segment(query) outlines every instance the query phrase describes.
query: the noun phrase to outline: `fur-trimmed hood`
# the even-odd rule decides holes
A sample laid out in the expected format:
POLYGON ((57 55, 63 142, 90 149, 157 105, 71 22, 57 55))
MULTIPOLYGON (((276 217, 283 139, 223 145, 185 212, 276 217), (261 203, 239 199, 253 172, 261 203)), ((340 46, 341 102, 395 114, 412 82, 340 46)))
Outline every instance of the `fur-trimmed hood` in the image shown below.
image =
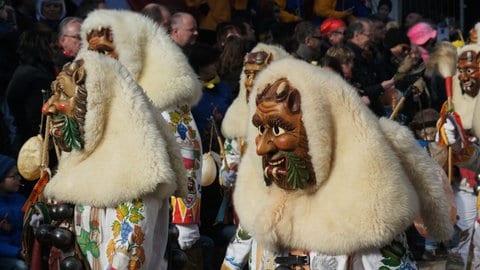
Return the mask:
MULTIPOLYGON (((145 91, 156 107, 163 111, 169 108, 186 104, 193 106, 200 100, 202 93, 202 87, 196 75, 182 51, 170 38, 167 33, 152 20, 138 13, 119 10, 97 10, 90 13, 83 23, 81 31, 82 40, 86 41, 86 35, 90 30, 102 27, 111 29, 116 50, 119 56, 119 61, 130 71, 137 82, 145 91)), ((87 50, 89 44, 84 44, 81 50, 87 50)))
POLYGON ((114 207, 120 203, 154 193, 160 199, 169 198, 177 189, 181 196, 186 194, 186 174, 178 147, 168 126, 157 109, 153 106, 141 88, 131 76, 127 69, 114 59, 89 51, 78 54, 77 59, 83 59, 86 76, 85 86, 87 91, 87 109, 84 128, 84 149, 63 153, 59 161, 58 170, 45 189, 45 195, 56 200, 102 207, 114 207))
MULTIPOLYGON (((246 76, 243 68, 240 76, 239 89, 239 93, 237 97, 229 107, 226 113, 222 122, 222 134, 227 138, 234 138, 245 137, 247 132, 247 125, 249 121, 246 119, 248 115, 248 105, 246 101, 246 91, 245 84, 246 76)), ((266 43, 258 43, 250 52, 255 52, 264 51, 272 54, 272 61, 276 61, 287 57, 291 57, 284 49, 278 46, 265 44, 266 43)))
POLYGON ((258 130, 248 120, 247 141, 249 146, 240 164, 234 198, 241 225, 263 246, 271 250, 287 250, 296 249, 314 251, 332 255, 349 254, 364 249, 384 246, 413 223, 415 216, 426 213, 427 228, 434 224, 440 227, 431 234, 442 239, 447 239, 453 231, 447 214, 439 215, 448 207, 441 181, 436 177, 435 164, 418 144, 409 130, 386 119, 379 120, 360 100, 355 90, 338 75, 296 59, 284 59, 273 63, 263 71, 257 79, 249 103, 249 120, 254 115, 256 93, 265 86, 281 78, 287 78, 290 84, 300 92, 302 117, 308 139, 309 152, 316 176, 317 185, 308 190, 286 191, 274 185, 266 186, 264 182, 261 157, 256 154, 255 139, 258 130), (412 163, 420 160, 426 160, 418 164, 412 163), (439 222, 448 222, 442 227, 439 222))

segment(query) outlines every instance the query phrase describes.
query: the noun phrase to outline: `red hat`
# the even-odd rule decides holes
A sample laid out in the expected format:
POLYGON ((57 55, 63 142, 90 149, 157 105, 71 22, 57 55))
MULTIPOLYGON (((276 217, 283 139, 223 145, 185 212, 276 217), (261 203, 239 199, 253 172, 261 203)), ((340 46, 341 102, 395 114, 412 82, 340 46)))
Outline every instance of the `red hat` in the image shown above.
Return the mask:
POLYGON ((327 18, 327 19, 323 21, 319 28, 322 36, 325 36, 331 33, 337 29, 341 27, 345 27, 346 25, 344 21, 340 19, 334 18, 327 18))

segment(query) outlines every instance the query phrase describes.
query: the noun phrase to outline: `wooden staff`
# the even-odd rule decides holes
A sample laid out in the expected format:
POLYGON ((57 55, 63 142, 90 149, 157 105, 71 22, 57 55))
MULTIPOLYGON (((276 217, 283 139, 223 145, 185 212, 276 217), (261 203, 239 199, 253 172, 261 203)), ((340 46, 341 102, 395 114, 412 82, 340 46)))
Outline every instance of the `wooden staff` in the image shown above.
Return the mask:
MULTIPOLYGON (((450 114, 454 114, 454 109, 452 101, 453 92, 452 87, 452 77, 455 73, 456 70, 457 54, 456 48, 449 42, 444 41, 439 43, 436 49, 432 55, 430 59, 431 63, 436 66, 440 74, 445 80, 446 93, 447 99, 446 107, 446 112, 450 114)), ((452 173, 453 169, 452 158, 452 148, 449 144, 447 147, 448 151, 448 178, 451 183, 452 180, 452 173)))
POLYGON ((40 177, 33 189, 31 193, 25 203, 22 209, 25 213, 28 211, 31 205, 35 204, 39 198, 49 180, 50 176, 48 168, 49 163, 48 152, 50 135, 49 132, 50 128, 51 120, 50 116, 46 116, 45 133, 42 150, 42 154, 40 170, 40 177))

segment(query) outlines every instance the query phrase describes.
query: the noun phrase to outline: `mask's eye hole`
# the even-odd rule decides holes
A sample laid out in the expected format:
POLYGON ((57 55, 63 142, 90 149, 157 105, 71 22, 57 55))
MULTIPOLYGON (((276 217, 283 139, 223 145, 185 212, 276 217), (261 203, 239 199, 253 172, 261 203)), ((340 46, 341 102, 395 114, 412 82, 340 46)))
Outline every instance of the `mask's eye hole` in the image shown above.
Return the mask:
POLYGON ((274 127, 273 129, 273 133, 275 136, 279 136, 285 133, 285 130, 282 128, 278 127, 274 127))
POLYGON ((259 126, 258 127, 258 131, 260 135, 264 135, 263 134, 265 131, 265 126, 261 125, 259 126))

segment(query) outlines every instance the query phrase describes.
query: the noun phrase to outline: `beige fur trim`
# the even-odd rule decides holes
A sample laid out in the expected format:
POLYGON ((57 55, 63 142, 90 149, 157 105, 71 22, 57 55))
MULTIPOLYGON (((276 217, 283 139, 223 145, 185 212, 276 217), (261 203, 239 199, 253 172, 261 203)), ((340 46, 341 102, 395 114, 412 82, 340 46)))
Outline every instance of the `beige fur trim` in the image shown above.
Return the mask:
MULTIPOLYGON (((113 33, 113 37, 120 62, 132 73, 134 78, 142 87, 153 102, 155 106, 162 111, 179 105, 189 104, 191 106, 196 104, 202 96, 201 85, 182 51, 170 38, 166 32, 150 19, 138 13, 118 10, 97 10, 90 13, 82 25, 82 39, 86 41, 86 34, 89 30, 101 27, 110 27, 113 33)), ((83 45, 82 50, 87 50, 87 46, 83 45)))
MULTIPOLYGON (((247 125, 249 121, 247 121, 248 111, 248 105, 246 101, 246 90, 245 85, 246 75, 244 74, 244 70, 243 68, 240 76, 239 89, 239 93, 237 97, 229 107, 224 117, 222 124, 222 134, 227 138, 234 138, 245 137, 247 132, 247 125)), ((291 57, 284 49, 278 46, 272 45, 268 45, 263 43, 259 43, 250 51, 253 52, 264 51, 272 54, 273 58, 273 62, 284 58, 291 57)))
POLYGON ((443 170, 427 153, 418 143, 409 129, 395 122, 382 117, 379 122, 382 130, 388 139, 390 145, 400 159, 403 167, 416 191, 420 201, 420 213, 425 225, 427 231, 432 239, 439 241, 445 241, 450 240, 454 232, 453 225, 450 221, 450 212, 446 210, 450 208, 447 197, 442 185, 442 180, 438 175, 437 170, 441 171, 443 170))
POLYGON ((98 207, 113 207, 122 202, 154 193, 160 199, 169 198, 177 188, 186 194, 186 174, 177 144, 166 123, 128 72, 118 61, 94 52, 83 52, 76 58, 85 60, 87 99, 87 111, 85 123, 85 149, 62 154, 57 172, 45 189, 46 196, 56 200, 90 205, 98 207))
MULTIPOLYGON (((252 143, 247 149, 240 165, 234 197, 236 207, 242 226, 251 232, 260 245, 272 250, 287 249, 298 249, 316 251, 327 254, 348 254, 365 248, 380 247, 386 244, 412 224, 414 218, 420 211, 419 198, 395 150, 390 147, 389 138, 383 133, 377 118, 360 100, 355 90, 337 75, 329 71, 295 59, 285 59, 274 63, 261 73, 255 85, 256 92, 268 83, 284 77, 301 92, 303 120, 309 140, 309 147, 318 183, 317 187, 304 191, 285 191, 273 185, 268 187, 264 184, 260 157, 256 155, 254 140, 257 130, 249 123, 247 140, 252 143)), ((255 107, 255 92, 251 95, 249 117, 252 117, 255 107)))

